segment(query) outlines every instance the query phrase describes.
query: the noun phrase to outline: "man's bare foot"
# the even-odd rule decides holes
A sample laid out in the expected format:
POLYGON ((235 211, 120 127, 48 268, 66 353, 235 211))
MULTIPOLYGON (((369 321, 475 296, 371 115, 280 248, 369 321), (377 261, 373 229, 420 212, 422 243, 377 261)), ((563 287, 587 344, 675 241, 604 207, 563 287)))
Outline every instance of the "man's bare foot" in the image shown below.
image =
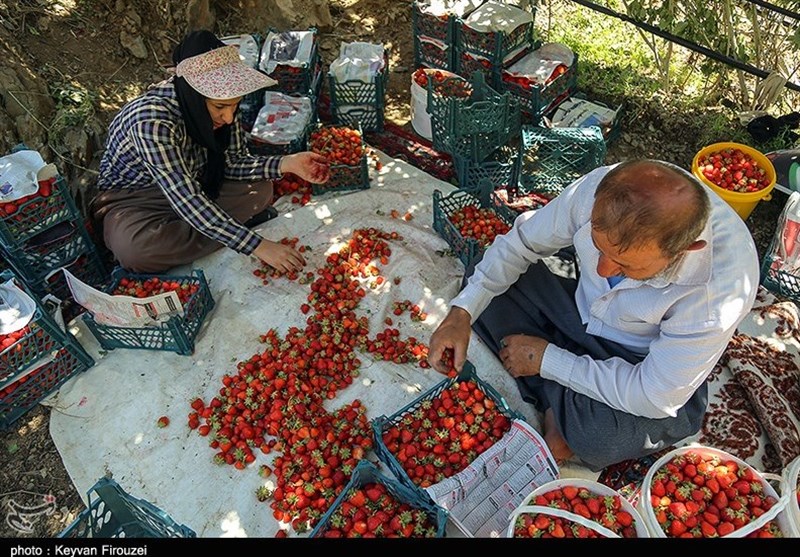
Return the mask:
POLYGON ((573 452, 568 445, 556 426, 553 410, 549 407, 544 414, 544 438, 553 456, 560 466, 567 460, 573 456, 573 452))

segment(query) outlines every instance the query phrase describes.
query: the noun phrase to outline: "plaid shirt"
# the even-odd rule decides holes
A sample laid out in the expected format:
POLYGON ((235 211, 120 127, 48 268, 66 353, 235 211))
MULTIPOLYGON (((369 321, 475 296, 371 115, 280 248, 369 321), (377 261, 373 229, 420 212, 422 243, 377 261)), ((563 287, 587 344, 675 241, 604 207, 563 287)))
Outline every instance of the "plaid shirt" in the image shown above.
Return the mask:
MULTIPOLYGON (((101 161, 98 188, 102 190, 160 188, 176 213, 198 231, 238 252, 250 255, 263 239, 232 218, 202 192, 198 179, 206 162, 207 150, 189 137, 185 127, 172 81, 169 79, 158 84, 143 95, 126 105, 111 123, 105 152, 101 161)), ((247 151, 244 131, 238 118, 233 123, 230 145, 226 152, 226 166, 225 179, 255 181, 279 178, 280 156, 253 156, 247 151)))

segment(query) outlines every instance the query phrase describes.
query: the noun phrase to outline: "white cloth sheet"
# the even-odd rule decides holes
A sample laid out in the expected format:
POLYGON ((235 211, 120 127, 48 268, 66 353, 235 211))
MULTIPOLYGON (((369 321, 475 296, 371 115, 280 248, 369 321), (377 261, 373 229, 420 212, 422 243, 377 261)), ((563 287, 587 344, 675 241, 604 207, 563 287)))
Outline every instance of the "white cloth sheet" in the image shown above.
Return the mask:
MULTIPOLYGON (((262 479, 257 472, 260 464, 270 464, 276 453, 259 456, 245 471, 214 463, 208 440, 186 426, 191 401, 198 396, 207 401, 220 391, 222 375, 236 372, 236 362, 264 350, 258 336, 275 327, 282 335, 291 325, 303 327, 306 318, 298 309, 305 300, 310 286, 275 278, 266 286, 251 273, 258 265, 255 260, 223 248, 193 265, 204 270, 216 303, 197 338, 195 353, 189 357, 161 351, 118 349, 104 353, 79 318, 71 327, 98 363, 64 385, 55 399, 50 424, 51 434, 77 490, 84 495, 107 472, 131 495, 151 502, 180 523, 192 528, 199 537, 273 537, 279 527, 267 502, 257 502, 255 489, 276 478, 262 479), (172 420, 167 428, 158 428, 155 421, 164 414, 172 420)), ((403 337, 414 336, 427 344, 431 333, 446 314, 448 302, 458 291, 464 267, 454 256, 437 254, 449 246, 433 229, 433 190, 439 189, 446 194, 454 188, 405 163, 379 153, 383 166, 379 174, 371 169, 371 189, 343 194, 315 196, 306 207, 298 207, 285 198, 278 200, 279 217, 262 226, 261 233, 272 240, 296 236, 313 250, 306 254, 309 271, 321 267, 326 253, 351 236, 353 229, 370 226, 401 233, 405 240, 391 243, 392 254, 382 273, 388 279, 379 290, 368 290, 357 311, 370 317, 371 336, 385 327, 383 320, 390 314, 403 337), (407 299, 419 304, 429 317, 422 323, 391 315, 393 302, 407 299), (390 210, 412 213, 413 220, 392 219, 390 210), (393 277, 403 278, 398 286, 393 277)), ((366 406, 368 419, 393 414, 445 378, 432 370, 374 360, 362 353, 361 375, 327 405, 330 411, 359 397, 366 406)), ((510 405, 540 431, 540 416, 519 397, 515 383, 485 345, 474 335, 468 355, 480 377, 499 391, 510 405)), ((574 464, 562 470, 562 476, 596 477, 589 470, 574 464)), ((172 274, 188 274, 188 267, 172 274)))

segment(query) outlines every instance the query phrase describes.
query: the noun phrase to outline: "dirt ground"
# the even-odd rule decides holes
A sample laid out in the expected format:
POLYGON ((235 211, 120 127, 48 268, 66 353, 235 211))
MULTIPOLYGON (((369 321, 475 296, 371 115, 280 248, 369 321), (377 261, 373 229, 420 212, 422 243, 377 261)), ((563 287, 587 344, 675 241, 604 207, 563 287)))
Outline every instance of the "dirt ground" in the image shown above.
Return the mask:
MULTIPOLYGON (((146 50, 146 58, 139 59, 121 45, 121 31, 133 27, 123 1, 91 0, 80 2, 78 13, 68 17, 58 17, 52 6, 60 3, 30 0, 8 3, 0 2, 0 19, 8 36, 17 42, 16 46, 44 78, 60 84, 78 83, 95 94, 94 109, 98 127, 102 130, 125 101, 148 85, 167 76, 165 69, 172 48, 187 30, 180 2, 156 2, 157 10, 146 11, 153 1, 129 4, 141 8, 140 13, 145 21, 133 26, 146 50)), ((37 406, 0 435, 0 537, 53 537, 63 530, 84 507, 49 435, 49 408, 37 406), (26 512, 19 512, 19 504, 30 507, 42 501, 42 495, 54 496, 52 503, 26 512)), ((409 87, 413 60, 410 2, 391 0, 330 0, 333 27, 320 32, 321 56, 327 64, 337 57, 339 43, 360 40, 382 43, 391 49, 386 119, 410 129, 409 87)), ((623 118, 623 135, 609 150, 607 162, 642 156, 660 157, 683 165, 697 149, 689 115, 661 114, 656 107, 646 107, 623 118)), ((761 255, 765 250, 786 197, 777 191, 772 201, 760 203, 748 221, 761 255)), ((244 10, 218 10, 215 30, 219 36, 264 31, 250 27, 244 10)))

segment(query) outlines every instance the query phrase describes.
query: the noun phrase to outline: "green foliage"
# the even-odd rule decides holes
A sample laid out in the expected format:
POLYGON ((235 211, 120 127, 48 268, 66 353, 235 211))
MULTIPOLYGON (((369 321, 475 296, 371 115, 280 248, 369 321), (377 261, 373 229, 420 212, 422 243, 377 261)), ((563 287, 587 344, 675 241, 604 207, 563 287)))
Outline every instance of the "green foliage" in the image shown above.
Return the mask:
POLYGON ((79 128, 85 126, 94 116, 95 97, 94 93, 80 86, 66 83, 56 83, 51 85, 50 93, 56 104, 56 114, 49 128, 50 140, 58 142, 63 138, 63 134, 70 128, 79 128))

